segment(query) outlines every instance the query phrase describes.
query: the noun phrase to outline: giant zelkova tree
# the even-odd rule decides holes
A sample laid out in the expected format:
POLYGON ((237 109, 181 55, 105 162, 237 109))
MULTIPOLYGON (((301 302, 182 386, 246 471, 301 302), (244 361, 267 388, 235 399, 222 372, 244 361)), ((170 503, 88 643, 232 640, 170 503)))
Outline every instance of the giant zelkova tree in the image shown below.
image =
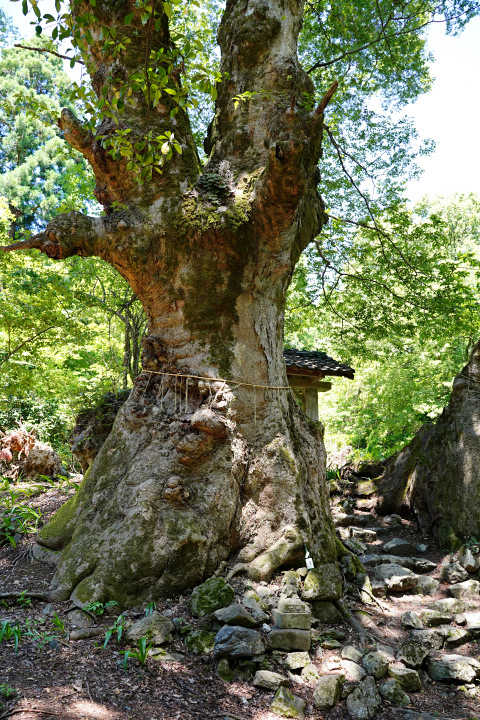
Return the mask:
MULTIPOLYGON (((214 117, 205 146, 208 157, 205 165, 200 161, 188 113, 184 57, 189 40, 169 31, 169 19, 179 2, 73 1, 62 22, 90 76, 94 99, 83 97, 99 112, 96 123, 83 124, 70 110, 63 110, 59 123, 68 142, 88 159, 96 178, 95 196, 106 212, 97 218, 70 211, 51 220, 46 230, 7 249, 37 248, 52 258, 98 256, 118 269, 141 302, 150 323, 143 351, 143 369, 108 438, 77 492, 39 533, 38 543, 59 554, 53 585, 53 598, 84 600, 114 598, 125 606, 147 597, 167 597, 196 585, 234 558, 237 566, 256 580, 267 578, 276 568, 302 558, 307 546, 317 566, 336 562, 338 545, 329 511, 321 430, 307 419, 289 392, 283 357, 283 318, 286 292, 299 255, 320 232, 327 218, 324 204, 317 190, 325 110, 336 84, 326 86, 314 104, 314 82, 298 60, 297 42, 307 8, 321 7, 298 0, 227 0, 218 31, 221 62, 214 117)), ((390 3, 390 12, 398 15, 413 45, 435 7, 423 3, 390 3)), ((364 24, 343 7, 344 33, 367 33, 364 24)), ((380 11, 379 36, 384 48, 394 47, 401 30, 389 37, 380 11)), ((469 6, 458 2, 459 17, 469 6)), ((388 50, 384 62, 393 64, 388 50)))

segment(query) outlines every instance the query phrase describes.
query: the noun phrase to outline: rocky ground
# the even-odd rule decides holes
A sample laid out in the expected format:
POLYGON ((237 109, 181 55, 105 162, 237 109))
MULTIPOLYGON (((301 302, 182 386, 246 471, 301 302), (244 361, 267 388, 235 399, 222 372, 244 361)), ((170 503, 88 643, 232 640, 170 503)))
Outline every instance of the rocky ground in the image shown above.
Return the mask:
MULTIPOLYGON (((193 595, 121 612, 115 605, 93 607, 86 612, 65 603, 50 604, 46 595, 53 568, 35 558, 34 536, 25 536, 15 547, 1 548, 0 565, 2 604, 0 611, 0 691, 3 703, 0 719, 37 720, 55 717, 118 720, 129 718, 148 720, 273 720, 279 716, 327 720, 375 718, 382 720, 473 719, 480 716, 480 552, 474 541, 454 556, 446 556, 419 534, 415 522, 396 517, 376 518, 371 485, 360 484, 332 496, 332 508, 339 537, 353 554, 342 558, 342 574, 333 566, 284 570, 267 583, 254 583, 238 576, 231 579, 215 578, 194 590, 193 595)), ((43 521, 75 490, 63 484, 33 495, 26 503, 42 510, 43 521)))

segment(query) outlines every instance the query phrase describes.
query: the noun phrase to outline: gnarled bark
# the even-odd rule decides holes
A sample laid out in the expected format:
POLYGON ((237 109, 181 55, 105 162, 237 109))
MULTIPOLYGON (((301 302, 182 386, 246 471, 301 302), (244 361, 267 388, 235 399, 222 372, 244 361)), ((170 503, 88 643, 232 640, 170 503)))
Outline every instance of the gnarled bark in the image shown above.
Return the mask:
MULTIPOLYGON (((221 82, 210 140, 210 158, 202 173, 186 114, 181 109, 172 122, 170 98, 152 108, 140 95, 120 118, 120 125, 140 137, 147 124, 159 132, 173 126, 184 153, 174 156, 162 174, 140 186, 121 160, 115 160, 102 148, 102 139, 114 130, 114 124, 105 120, 94 135, 84 130, 70 113, 63 113, 61 123, 67 139, 89 159, 97 179, 96 195, 106 207, 106 216, 93 219, 70 213, 54 220, 44 232, 26 243, 58 259, 74 254, 101 256, 124 276, 143 305, 150 326, 143 351, 143 370, 78 492, 39 534, 39 543, 62 553, 54 581, 54 597, 80 600, 113 598, 125 605, 144 597, 166 596, 196 585, 236 552, 239 565, 257 579, 268 577, 275 568, 301 557, 307 545, 316 563, 332 562, 337 554, 324 477, 325 460, 321 431, 304 416, 288 388, 283 357, 283 315, 287 288, 300 253, 320 231, 326 215, 317 190, 323 112, 310 110, 303 100, 314 88, 297 60, 296 44, 303 10, 302 0, 228 0, 219 35, 225 81, 221 82), (233 98, 247 90, 259 94, 235 108, 233 98)), ((133 1, 96 4, 100 21, 138 38, 119 59, 108 58, 96 41, 83 53, 97 94, 142 61, 141 22, 133 1), (127 29, 122 26, 127 11, 135 14, 127 29)), ((166 16, 147 42, 170 44, 166 16)))
POLYGON ((443 546, 454 547, 472 536, 479 537, 480 527, 480 345, 479 341, 473 349, 468 363, 455 378, 449 403, 436 421, 423 426, 412 440, 387 466, 379 488, 379 510, 384 514, 394 512, 411 511, 415 512, 424 531, 433 535, 443 546))

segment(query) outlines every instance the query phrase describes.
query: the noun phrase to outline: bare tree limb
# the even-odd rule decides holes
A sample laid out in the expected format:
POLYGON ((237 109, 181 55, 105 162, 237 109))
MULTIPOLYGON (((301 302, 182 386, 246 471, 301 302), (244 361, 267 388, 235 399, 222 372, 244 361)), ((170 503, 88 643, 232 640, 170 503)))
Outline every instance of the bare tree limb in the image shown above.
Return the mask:
POLYGON ((13 45, 14 47, 31 51, 43 53, 50 54, 57 57, 61 59, 67 60, 71 62, 73 59, 77 64, 85 65, 85 63, 81 60, 61 54, 53 50, 45 48, 41 48, 29 46, 26 46, 18 43, 13 45))

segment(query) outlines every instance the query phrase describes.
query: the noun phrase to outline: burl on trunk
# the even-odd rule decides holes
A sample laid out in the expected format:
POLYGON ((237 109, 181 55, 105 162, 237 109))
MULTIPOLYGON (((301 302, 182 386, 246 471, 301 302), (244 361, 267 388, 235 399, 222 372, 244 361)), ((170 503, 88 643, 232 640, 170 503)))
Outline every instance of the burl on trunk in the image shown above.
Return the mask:
MULTIPOLYGON (((172 130, 183 151, 141 186, 122 158, 105 151, 105 140, 114 136, 117 124, 107 117, 92 134, 67 110, 59 121, 67 140, 90 161, 96 177, 96 197, 105 205, 105 215, 96 219, 69 212, 56 218, 42 234, 8 249, 35 247, 54 258, 97 255, 113 265, 130 284, 145 309, 149 323, 141 373, 108 438, 77 492, 41 531, 37 542, 60 555, 54 581, 54 597, 84 600, 116 598, 123 606, 151 596, 168 596, 199 584, 236 552, 237 570, 244 570, 257 579, 267 578, 279 566, 301 559, 307 545, 317 565, 336 560, 336 539, 328 507, 322 432, 305 417, 288 389, 283 356, 283 319, 286 291, 298 256, 320 231, 326 215, 317 189, 324 105, 311 109, 312 83, 298 62, 296 45, 303 11, 301 0, 228 1, 218 35, 224 79, 219 85, 215 116, 206 144, 210 160, 201 167, 187 115, 181 108, 172 119, 173 102, 167 93, 154 105, 143 93, 135 92, 119 118, 119 128, 135 139, 172 130), (252 98, 235 106, 233 98, 248 90, 252 98)), ((82 50, 95 93, 109 97, 130 72, 141 71, 151 48, 171 47, 167 16, 146 34, 134 2, 96 3, 96 24, 114 27, 133 42, 114 59, 99 40, 99 27, 91 27, 93 42, 82 50), (134 13, 130 26, 123 27, 125 14, 134 13)), ((178 84, 179 72, 171 72, 170 87, 178 84)), ((73 8, 74 13, 84 12, 87 5, 73 8)))

